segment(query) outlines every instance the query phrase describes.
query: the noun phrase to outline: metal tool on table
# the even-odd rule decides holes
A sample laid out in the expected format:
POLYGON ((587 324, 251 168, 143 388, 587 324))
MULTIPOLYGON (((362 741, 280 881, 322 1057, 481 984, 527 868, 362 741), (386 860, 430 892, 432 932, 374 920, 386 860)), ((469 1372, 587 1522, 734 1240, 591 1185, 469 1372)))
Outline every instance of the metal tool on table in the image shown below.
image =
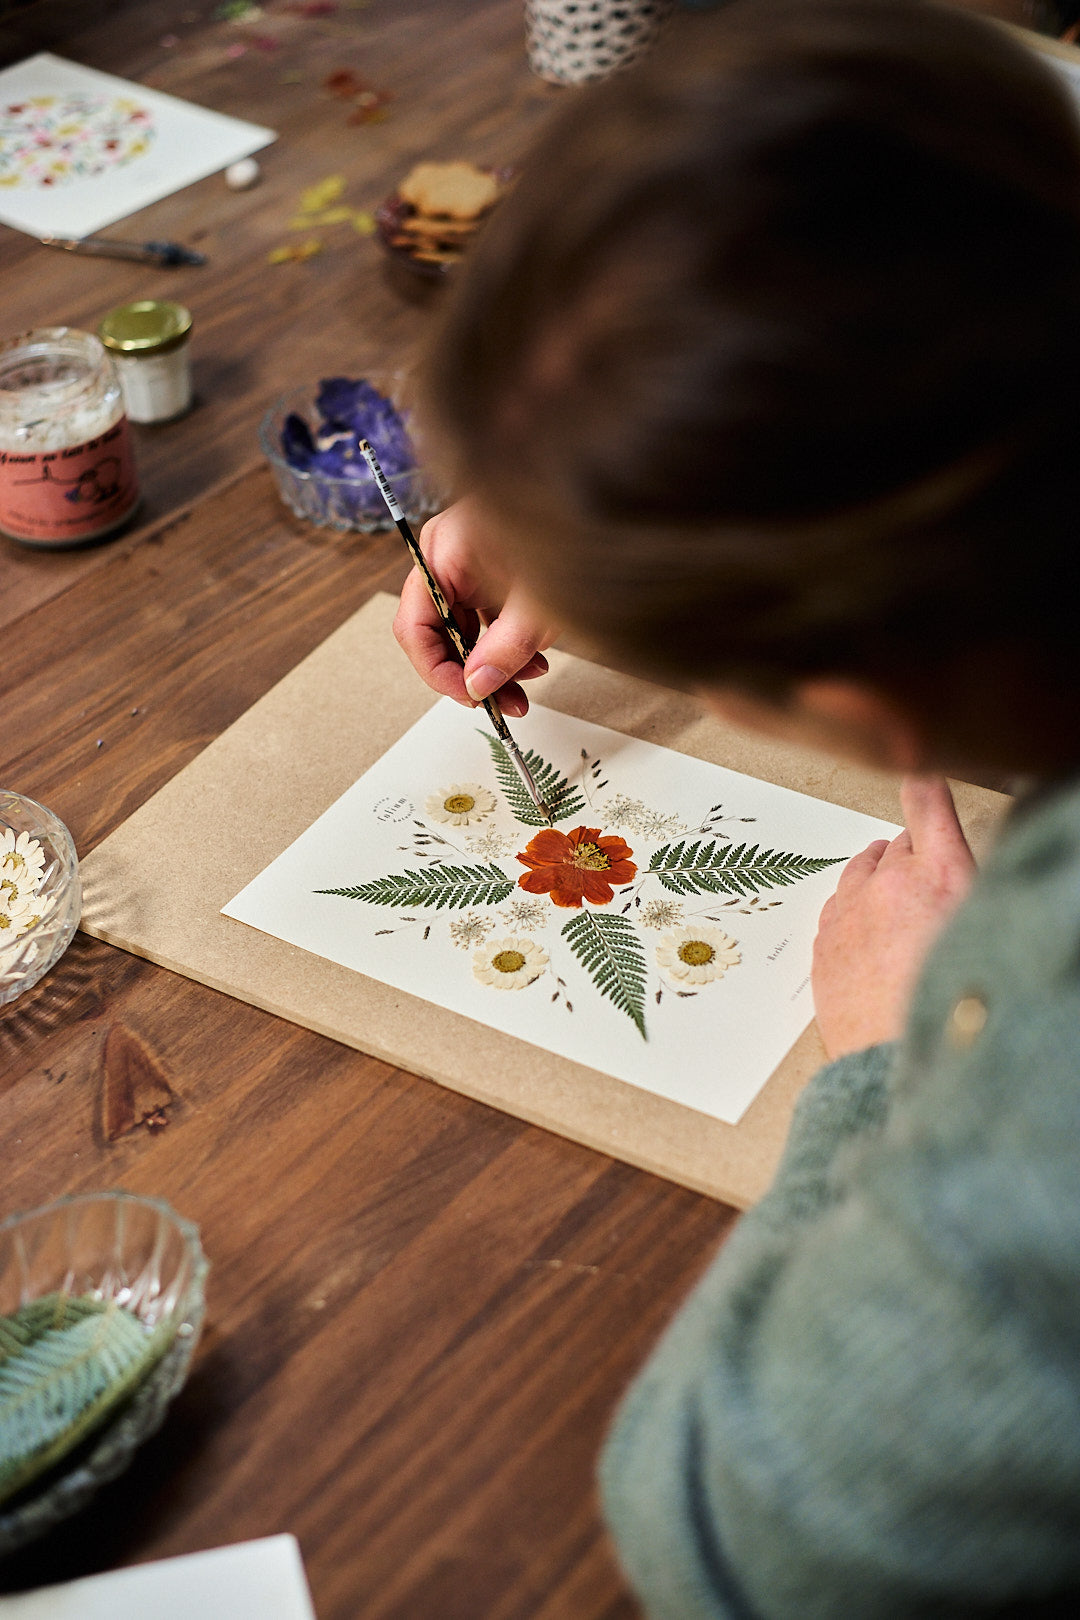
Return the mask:
MULTIPOLYGON (((360 439, 359 446, 395 524, 404 541, 437 610, 450 645, 463 668, 472 649, 455 620, 439 584, 431 570, 387 479, 372 447, 366 439, 360 439)), ((536 782, 517 743, 512 736, 496 700, 490 697, 482 701, 482 706, 502 743, 537 809, 550 826, 554 824, 551 811, 543 799, 536 782)))

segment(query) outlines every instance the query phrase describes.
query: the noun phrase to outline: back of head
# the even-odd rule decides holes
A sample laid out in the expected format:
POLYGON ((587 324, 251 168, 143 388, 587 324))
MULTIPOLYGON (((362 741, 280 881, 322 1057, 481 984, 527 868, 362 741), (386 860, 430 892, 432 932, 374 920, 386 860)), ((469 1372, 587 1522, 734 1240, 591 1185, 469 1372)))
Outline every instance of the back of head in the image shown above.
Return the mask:
POLYGON ((736 0, 721 10, 683 19, 635 69, 581 93, 551 124, 514 195, 502 205, 448 311, 430 360, 429 404, 463 482, 479 488, 513 533, 516 563, 546 603, 617 656, 680 681, 739 680, 776 685, 811 672, 854 673, 890 684, 910 662, 914 639, 927 669, 956 643, 1047 636, 1046 599, 1037 576, 1071 549, 1080 494, 1071 410, 1080 360, 1080 124, 1051 71, 995 26, 921 0, 736 0))

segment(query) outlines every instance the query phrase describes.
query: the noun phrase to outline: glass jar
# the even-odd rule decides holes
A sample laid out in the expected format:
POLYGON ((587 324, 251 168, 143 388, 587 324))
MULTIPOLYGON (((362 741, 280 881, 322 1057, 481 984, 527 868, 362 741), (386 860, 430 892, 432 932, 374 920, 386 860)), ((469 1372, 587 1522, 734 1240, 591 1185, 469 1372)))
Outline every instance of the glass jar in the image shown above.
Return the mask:
POLYGON ((0 530, 27 545, 54 550, 95 541, 121 527, 140 503, 130 432, 119 382, 108 354, 95 336, 80 330, 61 327, 39 329, 0 343, 0 530))
POLYGON ((192 394, 188 342, 192 324, 191 313, 183 306, 169 301, 141 300, 112 309, 99 326, 99 336, 112 355, 120 380, 128 416, 133 423, 148 424, 170 421, 186 413, 192 402, 192 394))

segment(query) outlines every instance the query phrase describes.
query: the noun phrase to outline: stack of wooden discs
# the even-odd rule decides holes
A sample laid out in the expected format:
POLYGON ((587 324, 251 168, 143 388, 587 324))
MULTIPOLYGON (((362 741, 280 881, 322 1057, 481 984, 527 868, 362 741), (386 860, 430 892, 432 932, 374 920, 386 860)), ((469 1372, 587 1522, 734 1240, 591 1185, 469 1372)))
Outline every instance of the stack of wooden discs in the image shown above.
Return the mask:
POLYGON ((399 186, 398 195, 405 206, 398 211, 393 231, 387 239, 390 246, 405 250, 419 265, 450 266, 462 257, 470 241, 500 196, 500 185, 495 176, 465 161, 449 162, 423 162, 415 165, 399 186))

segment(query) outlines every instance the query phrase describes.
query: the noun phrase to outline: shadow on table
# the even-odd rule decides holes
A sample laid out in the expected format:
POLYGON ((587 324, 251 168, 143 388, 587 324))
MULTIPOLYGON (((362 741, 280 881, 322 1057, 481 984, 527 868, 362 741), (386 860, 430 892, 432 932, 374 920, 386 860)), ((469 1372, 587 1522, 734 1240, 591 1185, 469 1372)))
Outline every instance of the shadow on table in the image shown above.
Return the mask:
POLYGON ((111 950, 103 943, 80 933, 74 938, 60 961, 34 987, 0 1010, 0 1060, 11 1060, 56 1031, 100 1010, 103 1004, 103 983, 111 950))

